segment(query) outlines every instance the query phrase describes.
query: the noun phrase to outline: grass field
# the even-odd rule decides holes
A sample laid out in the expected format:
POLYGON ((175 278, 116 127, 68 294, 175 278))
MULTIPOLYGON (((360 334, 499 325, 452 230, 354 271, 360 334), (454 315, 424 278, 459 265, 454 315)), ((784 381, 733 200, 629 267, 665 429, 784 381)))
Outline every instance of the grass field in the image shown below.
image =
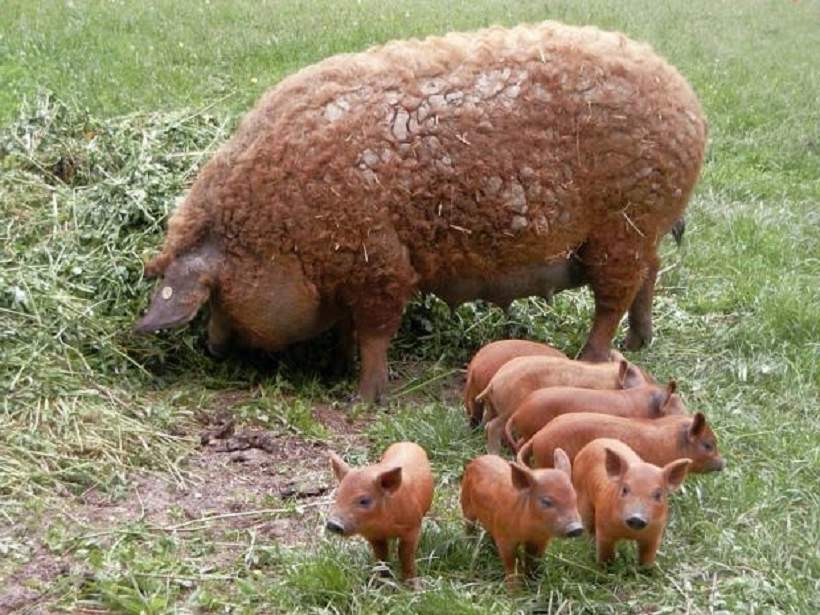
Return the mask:
POLYGON ((820 369, 820 3, 782 1, 655 0, 522 2, 234 1, 186 2, 129 0, 46 2, 3 0, 0 11, 0 612, 481 613, 815 613, 820 612, 820 369), (464 536, 457 503, 458 478, 465 461, 483 451, 481 437, 468 429, 458 398, 463 364, 482 343, 508 335, 545 339, 572 353, 581 346, 591 319, 589 292, 567 292, 549 305, 533 300, 516 302, 509 314, 480 305, 465 305, 453 314, 428 297, 409 308, 393 351, 393 398, 381 409, 349 408, 341 401, 354 383, 322 378, 327 339, 288 353, 276 363, 256 357, 215 362, 204 354, 201 323, 161 337, 135 337, 129 328, 146 304, 151 285, 142 279, 142 260, 157 250, 168 212, 201 165, 261 92, 300 67, 338 51, 359 50, 382 40, 549 18, 619 30, 652 44, 691 80, 709 116, 711 142, 703 178, 688 210, 685 246, 663 245, 664 267, 654 307, 657 337, 651 347, 629 356, 663 380, 675 376, 689 406, 707 413, 729 467, 721 474, 693 476, 673 499, 671 521, 655 570, 639 571, 633 551, 623 547, 614 566, 598 569, 589 540, 557 541, 548 551, 541 576, 518 595, 508 595, 491 541, 464 536), (332 482, 323 454, 327 443, 356 463, 372 460, 395 439, 414 439, 429 451, 439 486, 418 556, 424 588, 412 593, 374 573, 365 543, 324 537, 320 514, 329 507, 332 482), (230 439, 201 444, 199 433, 228 413, 240 429, 265 429, 269 448, 228 451, 230 439))

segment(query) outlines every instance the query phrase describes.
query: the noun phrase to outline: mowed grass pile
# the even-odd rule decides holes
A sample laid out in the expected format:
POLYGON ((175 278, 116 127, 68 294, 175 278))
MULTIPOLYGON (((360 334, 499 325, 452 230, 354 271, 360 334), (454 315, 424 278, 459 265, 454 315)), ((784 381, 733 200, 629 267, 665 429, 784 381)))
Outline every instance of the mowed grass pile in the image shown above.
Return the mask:
POLYGON ((817 612, 820 607, 820 436, 818 415, 820 324, 820 83, 817 3, 805 2, 489 2, 214 2, 10 2, 0 16, 0 342, 0 518, 0 578, 13 575, 38 553, 68 556, 79 563, 51 583, 48 608, 90 608, 153 613, 183 610, 258 612, 509 612, 515 610, 618 612, 817 612), (655 303, 656 343, 631 357, 661 378, 676 377, 690 407, 707 412, 729 466, 723 474, 693 477, 673 499, 671 523, 655 571, 640 572, 629 548, 611 569, 597 569, 588 541, 564 541, 551 545, 542 576, 518 596, 507 596, 491 541, 464 538, 457 503, 458 478, 465 461, 483 451, 480 436, 468 430, 459 407, 442 402, 436 377, 460 366, 481 343, 508 335, 545 339, 572 353, 583 343, 592 310, 588 292, 565 293, 549 306, 534 300, 518 302, 509 313, 470 304, 451 314, 437 301, 423 297, 409 311, 392 352, 398 366, 419 362, 404 390, 413 391, 372 412, 368 449, 352 451, 357 459, 374 458, 394 439, 414 439, 428 449, 440 486, 419 553, 424 589, 413 594, 374 579, 364 543, 320 539, 308 549, 284 547, 245 530, 230 537, 237 556, 216 558, 208 532, 157 533, 140 522, 123 523, 100 536, 70 518, 78 497, 92 489, 117 502, 131 497, 134 472, 188 482, 187 456, 196 452, 194 416, 201 407, 213 408, 221 391, 253 390, 257 401, 235 408, 245 420, 313 438, 323 433, 303 409, 339 398, 353 384, 320 378, 325 339, 271 368, 262 361, 212 361, 203 354, 201 324, 157 337, 135 337, 129 328, 146 303, 151 285, 142 280, 142 260, 159 246, 168 213, 214 148, 228 137, 239 113, 280 77, 327 55, 394 38, 546 18, 619 29, 648 42, 680 68, 700 94, 710 122, 711 146, 702 182, 687 214, 687 239, 681 250, 664 241, 664 270, 655 303))

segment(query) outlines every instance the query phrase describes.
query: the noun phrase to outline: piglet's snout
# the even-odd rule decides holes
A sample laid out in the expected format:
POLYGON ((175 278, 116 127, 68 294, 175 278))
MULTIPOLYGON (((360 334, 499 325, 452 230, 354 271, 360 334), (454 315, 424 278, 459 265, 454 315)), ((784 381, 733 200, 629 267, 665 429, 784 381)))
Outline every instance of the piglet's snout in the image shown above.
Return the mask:
POLYGON ((641 530, 645 528, 648 524, 646 519, 642 515, 634 514, 626 518, 626 523, 631 529, 636 530, 641 530))
POLYGON ((565 529, 564 536, 572 538, 579 537, 583 532, 583 526, 578 520, 569 524, 565 529))
POLYGON ((326 521, 326 530, 332 533, 340 535, 345 535, 345 526, 337 519, 331 518, 326 521))

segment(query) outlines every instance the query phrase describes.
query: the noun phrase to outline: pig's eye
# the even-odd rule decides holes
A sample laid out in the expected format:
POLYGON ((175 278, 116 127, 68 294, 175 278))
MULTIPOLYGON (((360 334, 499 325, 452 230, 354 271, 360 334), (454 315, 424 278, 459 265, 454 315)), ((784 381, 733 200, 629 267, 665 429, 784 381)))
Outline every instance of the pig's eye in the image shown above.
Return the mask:
POLYGON ((542 508, 550 508, 553 506, 553 502, 548 498, 544 497, 540 497, 540 504, 542 508))
POLYGON ((711 452, 714 448, 714 447, 711 443, 707 442, 703 442, 702 447, 703 445, 704 450, 711 452))
POLYGON ((372 503, 372 498, 368 496, 363 496, 358 499, 357 502, 358 505, 363 508, 369 508, 372 503))
POLYGON ((622 486, 621 495, 625 497, 626 496, 630 493, 630 490, 628 486, 626 485, 622 486))
POLYGON ((662 499, 662 492, 660 489, 655 491, 652 495, 653 499, 656 501, 661 501, 662 499))

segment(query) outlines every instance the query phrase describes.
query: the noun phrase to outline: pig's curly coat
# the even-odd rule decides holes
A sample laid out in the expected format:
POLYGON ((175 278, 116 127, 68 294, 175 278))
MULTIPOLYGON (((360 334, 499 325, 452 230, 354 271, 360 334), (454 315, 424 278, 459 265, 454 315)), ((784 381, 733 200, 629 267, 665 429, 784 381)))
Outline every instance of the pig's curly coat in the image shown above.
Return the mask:
POLYGON ((702 164, 707 128, 697 99, 684 77, 647 47, 618 34, 548 22, 539 25, 486 29, 479 32, 388 43, 361 53, 334 56, 288 77, 264 95, 233 136, 204 167, 184 202, 172 216, 163 250, 147 267, 149 273, 161 274, 172 259, 209 237, 218 241, 228 257, 264 264, 283 254, 297 254, 305 275, 323 295, 337 297, 352 310, 355 319, 373 326, 395 323, 411 293, 467 275, 489 276, 518 265, 562 259, 577 250, 599 302, 622 303, 625 310, 654 260, 658 241, 683 211, 702 164))

